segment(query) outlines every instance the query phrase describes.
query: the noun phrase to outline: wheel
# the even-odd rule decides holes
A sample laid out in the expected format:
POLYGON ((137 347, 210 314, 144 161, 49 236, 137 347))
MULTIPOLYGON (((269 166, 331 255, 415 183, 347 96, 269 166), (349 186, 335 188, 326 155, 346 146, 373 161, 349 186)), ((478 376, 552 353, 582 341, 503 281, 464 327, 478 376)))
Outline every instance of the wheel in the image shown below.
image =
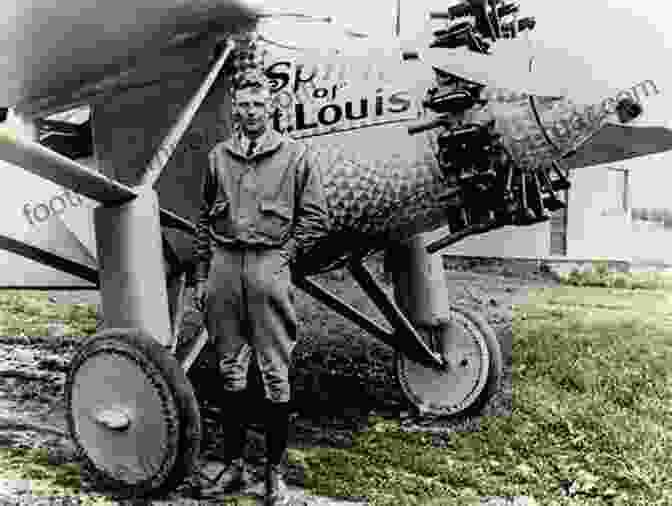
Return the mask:
POLYGON ((68 432, 81 459, 102 487, 109 488, 123 497, 143 497, 162 494, 171 490, 182 482, 192 472, 200 450, 202 435, 200 411, 192 387, 175 358, 147 333, 137 329, 108 329, 92 337, 83 344, 73 358, 66 382, 65 395, 68 432))
POLYGON ((480 412, 490 398, 499 390, 503 368, 503 358, 498 340, 491 326, 480 315, 465 309, 456 307, 451 309, 451 316, 456 327, 454 343, 444 338, 444 351, 453 365, 446 371, 438 371, 417 363, 400 353, 396 353, 395 364, 398 381, 407 399, 423 413, 442 416, 475 413, 480 412))

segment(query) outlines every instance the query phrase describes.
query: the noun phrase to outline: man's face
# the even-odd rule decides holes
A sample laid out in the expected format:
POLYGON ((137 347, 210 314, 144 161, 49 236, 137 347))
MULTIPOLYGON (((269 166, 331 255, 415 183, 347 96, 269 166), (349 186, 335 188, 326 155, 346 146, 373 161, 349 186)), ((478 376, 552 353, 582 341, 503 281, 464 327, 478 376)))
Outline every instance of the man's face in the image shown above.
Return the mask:
POLYGON ((254 137, 260 135, 266 130, 267 122, 270 117, 271 109, 270 91, 266 88, 246 88, 236 92, 234 98, 234 113, 239 122, 244 133, 249 136, 254 137))

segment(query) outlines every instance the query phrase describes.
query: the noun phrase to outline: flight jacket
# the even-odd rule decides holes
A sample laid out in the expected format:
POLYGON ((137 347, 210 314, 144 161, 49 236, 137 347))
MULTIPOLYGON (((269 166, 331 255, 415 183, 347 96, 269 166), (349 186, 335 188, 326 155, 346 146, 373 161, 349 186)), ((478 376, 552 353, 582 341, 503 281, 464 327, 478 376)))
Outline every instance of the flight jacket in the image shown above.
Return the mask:
POLYGON ((249 157, 245 154, 237 135, 216 145, 209 153, 209 168, 202 183, 201 205, 194 244, 195 270, 190 284, 207 279, 213 252, 212 248, 216 244, 258 247, 278 247, 284 251, 290 265, 300 252, 309 248, 329 231, 330 219, 321 174, 315 154, 307 145, 270 130, 263 137, 255 152, 249 157))

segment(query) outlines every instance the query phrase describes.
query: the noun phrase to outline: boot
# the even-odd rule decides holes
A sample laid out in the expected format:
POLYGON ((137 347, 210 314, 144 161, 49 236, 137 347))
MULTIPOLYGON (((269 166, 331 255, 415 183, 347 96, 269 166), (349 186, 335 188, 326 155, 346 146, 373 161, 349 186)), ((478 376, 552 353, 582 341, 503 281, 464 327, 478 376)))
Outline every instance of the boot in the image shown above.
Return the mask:
POLYGON ((265 425, 266 433, 266 454, 267 460, 265 468, 265 506, 282 506, 287 504, 286 486, 282 478, 280 466, 288 444, 289 414, 289 402, 275 403, 267 400, 267 413, 265 425))
POLYGON ((204 496, 211 496, 214 494, 230 494, 239 492, 247 487, 249 480, 249 476, 247 472, 244 460, 241 457, 230 462, 213 478, 203 476, 207 479, 207 483, 201 487, 201 494, 204 496))
POLYGON ((246 404, 246 391, 234 392, 227 391, 222 395, 220 404, 221 412, 220 424, 223 430, 225 441, 225 453, 223 457, 225 468, 214 477, 207 486, 203 488, 202 493, 206 494, 214 492, 232 493, 240 491, 247 486, 249 479, 243 455, 247 437, 246 418, 245 414, 240 411, 246 404))
POLYGON ((264 506, 286 506, 288 503, 288 499, 285 494, 286 486, 282 478, 280 466, 274 466, 267 462, 265 470, 265 487, 264 506))

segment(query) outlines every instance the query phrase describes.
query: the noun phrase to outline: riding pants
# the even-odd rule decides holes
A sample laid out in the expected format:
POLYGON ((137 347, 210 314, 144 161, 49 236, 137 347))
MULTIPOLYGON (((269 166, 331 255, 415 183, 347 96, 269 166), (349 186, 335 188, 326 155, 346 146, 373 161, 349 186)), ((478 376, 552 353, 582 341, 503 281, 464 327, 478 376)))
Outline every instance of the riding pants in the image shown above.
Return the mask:
POLYGON ((219 366, 226 391, 240 391, 246 389, 247 373, 252 353, 256 355, 267 398, 273 402, 286 402, 290 400, 289 370, 292 353, 297 339, 297 320, 294 304, 294 295, 286 252, 280 248, 254 248, 243 246, 225 246, 219 245, 214 248, 207 288, 206 321, 208 332, 215 342, 219 366))

